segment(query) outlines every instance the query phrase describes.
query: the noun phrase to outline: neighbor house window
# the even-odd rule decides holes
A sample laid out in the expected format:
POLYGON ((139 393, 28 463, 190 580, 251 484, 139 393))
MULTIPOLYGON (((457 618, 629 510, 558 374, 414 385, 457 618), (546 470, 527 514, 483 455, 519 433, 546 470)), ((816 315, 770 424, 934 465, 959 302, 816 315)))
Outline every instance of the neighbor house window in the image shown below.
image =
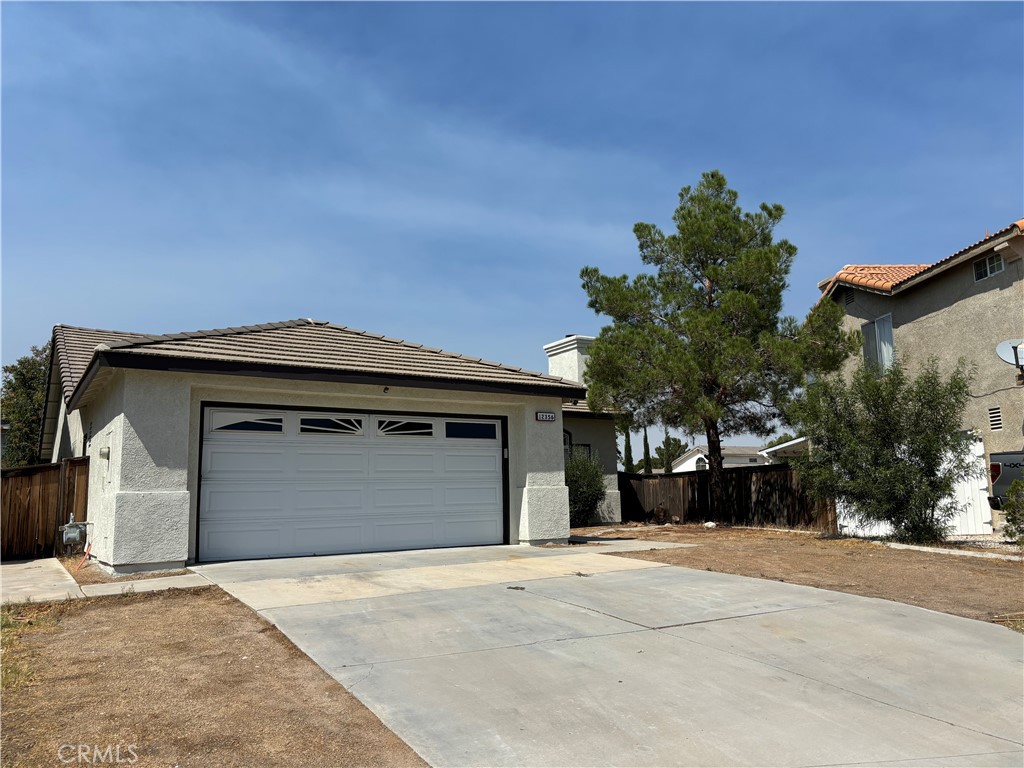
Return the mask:
POLYGON ((980 281, 1003 271, 1004 267, 1001 254, 993 254, 974 262, 974 267, 975 281, 980 281))
POLYGON ((891 315, 887 315, 870 322, 863 324, 861 328, 864 341, 864 355, 865 361, 876 365, 885 372, 891 365, 893 360, 893 329, 891 315))

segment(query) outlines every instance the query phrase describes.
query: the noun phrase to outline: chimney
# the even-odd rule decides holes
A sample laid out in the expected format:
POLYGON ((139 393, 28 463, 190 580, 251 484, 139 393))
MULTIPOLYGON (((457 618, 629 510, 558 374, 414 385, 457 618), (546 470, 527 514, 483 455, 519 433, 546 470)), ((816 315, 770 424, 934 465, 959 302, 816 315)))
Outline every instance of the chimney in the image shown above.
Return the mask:
POLYGON ((588 359, 587 349, 596 337, 577 335, 568 335, 563 339, 547 344, 543 348, 548 357, 548 368, 551 375, 582 383, 588 359))

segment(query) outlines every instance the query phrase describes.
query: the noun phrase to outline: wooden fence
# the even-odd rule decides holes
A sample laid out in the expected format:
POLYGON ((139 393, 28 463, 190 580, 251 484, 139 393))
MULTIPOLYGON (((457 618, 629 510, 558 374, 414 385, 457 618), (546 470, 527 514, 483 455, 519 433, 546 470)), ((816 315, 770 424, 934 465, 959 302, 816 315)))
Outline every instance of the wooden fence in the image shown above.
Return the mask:
POLYGON ((8 469, 2 470, 2 509, 0 513, 0 557, 5 560, 44 557, 65 553, 59 527, 68 522, 72 515, 75 521, 85 521, 87 510, 89 463, 88 457, 67 459, 59 463, 8 469))
POLYGON ((714 521, 721 524, 818 530, 833 533, 837 532, 834 502, 828 501, 815 501, 804 492, 795 471, 786 464, 728 468, 724 470, 724 509, 711 512, 709 474, 708 470, 658 475, 619 473, 618 478, 623 520, 644 520, 659 503, 681 523, 714 521))

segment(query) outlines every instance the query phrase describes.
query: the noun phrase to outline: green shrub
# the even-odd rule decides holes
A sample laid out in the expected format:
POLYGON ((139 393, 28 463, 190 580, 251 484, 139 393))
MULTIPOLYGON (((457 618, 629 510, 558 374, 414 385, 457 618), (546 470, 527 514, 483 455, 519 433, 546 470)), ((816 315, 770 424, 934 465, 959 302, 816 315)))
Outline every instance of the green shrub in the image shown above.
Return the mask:
POLYGON ((1003 504, 1003 510, 1005 521, 1002 531, 1004 536, 1015 540, 1019 546, 1024 547, 1024 481, 1014 480, 1009 487, 1006 498, 1003 504))
POLYGON ((572 448, 565 462, 565 479, 569 492, 569 506, 570 526, 574 528, 588 525, 605 497, 604 471, 597 455, 581 448, 572 448))
POLYGON ((849 381, 841 376, 824 377, 809 385, 791 415, 814 446, 808 455, 795 459, 803 485, 816 499, 833 498, 844 503, 862 523, 889 523, 894 541, 916 544, 942 542, 960 505, 951 498, 958 483, 978 473, 971 449, 975 437, 962 429, 964 410, 970 397, 973 372, 962 359, 948 377, 942 373, 934 356, 912 376, 904 359, 896 358, 886 372, 871 364, 860 364, 849 381))

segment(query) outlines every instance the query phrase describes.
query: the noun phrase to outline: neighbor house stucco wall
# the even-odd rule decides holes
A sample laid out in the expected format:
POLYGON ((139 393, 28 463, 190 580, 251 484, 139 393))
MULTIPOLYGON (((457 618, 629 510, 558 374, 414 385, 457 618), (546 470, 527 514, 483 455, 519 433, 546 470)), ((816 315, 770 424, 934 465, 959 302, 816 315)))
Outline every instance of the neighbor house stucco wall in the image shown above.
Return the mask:
POLYGON ((564 483, 562 443, 561 400, 556 397, 533 397, 391 386, 385 395, 383 387, 232 376, 126 370, 116 375, 82 414, 86 420, 121 405, 124 417, 111 419, 121 431, 111 442, 111 481, 97 489, 97 514, 104 519, 102 562, 118 570, 130 570, 139 566, 168 567, 194 560, 198 501, 201 404, 213 402, 336 409, 505 416, 508 423, 510 531, 511 543, 561 541, 568 537, 568 493, 564 483), (556 422, 537 421, 536 411, 555 412, 556 422))
MULTIPOLYGON (((937 357, 942 372, 948 375, 961 357, 975 367, 972 394, 964 413, 964 427, 976 430, 983 440, 987 458, 993 452, 1021 450, 1024 445, 1024 388, 1016 383, 1015 369, 995 356, 995 347, 1002 340, 1024 337, 1024 262, 1009 249, 1004 249, 1004 271, 982 280, 974 281, 974 258, 894 295, 885 295, 861 289, 847 288, 836 291, 834 299, 840 301, 846 312, 844 323, 847 330, 861 330, 864 323, 892 314, 894 355, 908 358, 910 371, 915 373, 930 356, 937 357), (1002 409, 1003 430, 990 430, 988 412, 993 406, 1002 409), (852 302, 847 304, 845 290, 852 291, 852 302)), ((848 377, 862 356, 849 360, 845 369, 848 377)))
POLYGON ((592 453, 597 454, 604 470, 604 482, 606 490, 606 497, 598 511, 597 518, 600 523, 621 521, 621 500, 618 488, 617 453, 616 433, 613 420, 608 418, 564 415, 564 429, 570 433, 572 445, 589 445, 592 453))

